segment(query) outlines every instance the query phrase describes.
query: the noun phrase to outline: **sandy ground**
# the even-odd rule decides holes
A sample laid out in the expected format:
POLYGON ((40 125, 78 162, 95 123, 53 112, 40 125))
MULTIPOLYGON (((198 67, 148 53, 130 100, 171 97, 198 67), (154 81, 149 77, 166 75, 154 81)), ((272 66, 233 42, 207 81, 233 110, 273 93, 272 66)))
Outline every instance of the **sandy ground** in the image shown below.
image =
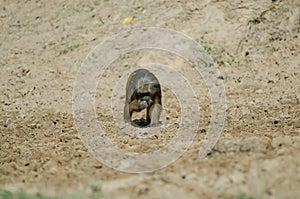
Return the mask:
MULTIPOLYGON (((83 1, 34 1, 0 0, 0 67, 1 74, 0 99, 1 112, 0 119, 0 184, 1 188, 54 195, 73 193, 88 195, 94 194, 107 198, 231 198, 242 193, 257 198, 297 198, 300 194, 300 49, 300 6, 298 0, 226 1, 219 0, 203 1, 173 1, 169 0, 159 1, 99 1, 95 0, 83 1), (80 140, 73 122, 72 101, 73 84, 81 63, 90 51, 99 43, 115 34, 128 30, 150 26, 166 28, 181 31, 201 43, 217 64, 225 83, 227 102, 227 116, 222 134, 211 154, 203 161, 198 160, 198 148, 209 126, 211 100, 201 82, 191 82, 199 96, 198 101, 203 112, 199 122, 200 127, 192 147, 178 161, 165 168, 148 174, 128 174, 109 168, 94 158, 80 140), (124 24, 122 20, 127 17, 133 17, 133 22, 124 24)), ((111 138, 115 138, 120 148, 129 149, 128 145, 138 145, 138 140, 122 140, 122 136, 114 136, 114 127, 111 122, 111 118, 99 102, 108 102, 108 96, 102 94, 102 90, 110 91, 118 77, 113 71, 108 71, 105 79, 98 89, 97 113, 111 138)), ((129 68, 140 60, 147 61, 151 57, 157 61, 164 61, 166 56, 153 52, 141 52, 127 56, 129 68)), ((163 91, 165 107, 170 111, 178 109, 178 102, 166 87, 163 91)), ((159 146, 168 140, 168 136, 162 134, 149 146, 159 146)), ((150 149, 136 146, 135 151, 140 152, 150 149)), ((186 72, 185 78, 193 80, 192 73, 186 72)), ((174 119, 176 123, 177 112, 169 113, 174 119)), ((115 64, 124 64, 120 58, 115 64)), ((186 63, 178 61, 179 65, 186 63)))

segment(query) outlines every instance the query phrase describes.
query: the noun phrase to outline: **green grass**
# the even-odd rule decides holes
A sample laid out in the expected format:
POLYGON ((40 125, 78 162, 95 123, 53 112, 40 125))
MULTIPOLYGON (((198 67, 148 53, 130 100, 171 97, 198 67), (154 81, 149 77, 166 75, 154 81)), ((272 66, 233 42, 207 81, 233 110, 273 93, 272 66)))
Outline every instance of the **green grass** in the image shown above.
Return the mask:
MULTIPOLYGON (((107 197, 103 197, 103 195, 99 194, 93 194, 89 197, 84 196, 76 194, 72 194, 60 197, 56 196, 50 197, 51 196, 46 196, 39 194, 35 194, 35 195, 22 192, 16 192, 14 193, 6 190, 0 189, 0 199, 107 199, 107 197)), ((244 194, 241 194, 231 198, 229 199, 255 199, 254 197, 248 196, 244 194)))
POLYGON ((92 196, 88 197, 77 194, 72 194, 60 197, 56 196, 50 197, 51 196, 46 196, 39 194, 35 194, 35 195, 22 192, 15 192, 15 193, 5 190, 0 189, 0 199, 93 199, 100 198, 98 199, 104 198, 100 196, 97 194, 93 194, 92 196))
POLYGON ((0 190, 0 199, 59 199, 55 197, 49 197, 38 195, 31 195, 24 193, 13 193, 9 191, 4 190, 0 190))
POLYGON ((230 199, 255 199, 253 197, 242 194, 241 194, 237 196, 230 199))
POLYGON ((80 44, 74 44, 76 45, 72 45, 67 47, 60 51, 59 50, 59 54, 66 54, 70 52, 75 50, 76 49, 80 47, 80 44))

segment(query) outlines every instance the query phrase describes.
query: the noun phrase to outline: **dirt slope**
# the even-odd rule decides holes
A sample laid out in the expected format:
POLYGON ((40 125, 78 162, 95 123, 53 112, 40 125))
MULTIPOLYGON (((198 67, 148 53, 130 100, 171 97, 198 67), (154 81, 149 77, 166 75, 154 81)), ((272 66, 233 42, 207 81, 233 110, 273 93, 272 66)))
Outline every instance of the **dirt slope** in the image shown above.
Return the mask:
MULTIPOLYGON (((243 193, 256 198, 297 198, 300 194, 300 33, 300 6, 298 0, 226 1, 219 0, 203 1, 174 1, 170 0, 158 1, 100 1, 96 0, 82 1, 37 1, 0 0, 0 24, 1 28, 0 41, 0 112, 0 184, 2 188, 55 195, 70 193, 77 193, 88 195, 92 193, 109 198, 228 198, 243 193), (198 149, 207 129, 210 115, 210 98, 201 83, 192 84, 198 89, 200 106, 203 111, 197 136, 191 148, 184 156, 168 167, 148 174, 128 174, 114 170, 97 161, 88 151, 79 138, 73 122, 72 107, 72 94, 73 84, 81 63, 90 51, 101 42, 115 34, 131 29, 152 26, 173 29, 183 32, 201 43, 217 64, 225 83, 227 102, 227 115, 222 135, 212 153, 203 161, 198 160, 198 149), (122 20, 127 17, 133 17, 133 22, 124 24, 122 20)), ((145 60, 164 61, 164 56, 158 53, 150 55, 145 52, 138 54, 132 54, 128 58, 131 65, 146 56, 145 60)), ((97 110, 98 116, 113 136, 110 119, 98 101, 97 110)), ((109 71, 103 88, 113 86, 108 82, 116 80, 113 71, 109 71)), ((166 139, 161 138, 152 142, 158 145, 166 139)), ((108 99, 98 93, 100 102, 108 99)), ((124 142, 119 145, 124 148, 132 142, 124 142)), ((193 79, 192 74, 187 72, 185 78, 193 79)), ((165 95, 173 97, 165 90, 165 95)), ((123 63, 121 58, 116 64, 123 63)))

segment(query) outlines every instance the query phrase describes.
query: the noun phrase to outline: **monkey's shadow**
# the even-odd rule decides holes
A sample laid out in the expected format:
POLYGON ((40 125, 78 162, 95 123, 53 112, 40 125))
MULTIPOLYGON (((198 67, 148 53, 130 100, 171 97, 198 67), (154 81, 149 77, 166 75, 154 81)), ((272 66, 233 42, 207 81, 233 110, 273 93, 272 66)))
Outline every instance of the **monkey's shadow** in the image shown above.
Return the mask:
MULTIPOLYGON (((143 128, 151 127, 150 122, 148 122, 145 118, 141 118, 139 119, 135 119, 131 121, 131 125, 136 127, 143 128)), ((163 123, 161 122, 159 122, 159 124, 155 126, 159 126, 163 123)))

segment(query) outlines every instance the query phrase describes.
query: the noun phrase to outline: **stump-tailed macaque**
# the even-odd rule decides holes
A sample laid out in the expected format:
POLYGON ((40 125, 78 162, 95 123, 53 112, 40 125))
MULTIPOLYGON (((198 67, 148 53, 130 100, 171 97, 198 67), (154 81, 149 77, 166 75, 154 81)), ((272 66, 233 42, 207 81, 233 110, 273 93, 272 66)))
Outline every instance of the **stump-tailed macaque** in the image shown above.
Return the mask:
POLYGON ((158 125, 160 115, 162 110, 161 93, 161 88, 158 79, 154 75, 154 74, 145 69, 138 69, 131 74, 128 79, 126 87, 126 96, 124 110, 124 122, 128 123, 132 122, 132 116, 133 112, 139 112, 146 109, 146 120, 142 126, 146 126, 150 124, 152 126, 158 125))

